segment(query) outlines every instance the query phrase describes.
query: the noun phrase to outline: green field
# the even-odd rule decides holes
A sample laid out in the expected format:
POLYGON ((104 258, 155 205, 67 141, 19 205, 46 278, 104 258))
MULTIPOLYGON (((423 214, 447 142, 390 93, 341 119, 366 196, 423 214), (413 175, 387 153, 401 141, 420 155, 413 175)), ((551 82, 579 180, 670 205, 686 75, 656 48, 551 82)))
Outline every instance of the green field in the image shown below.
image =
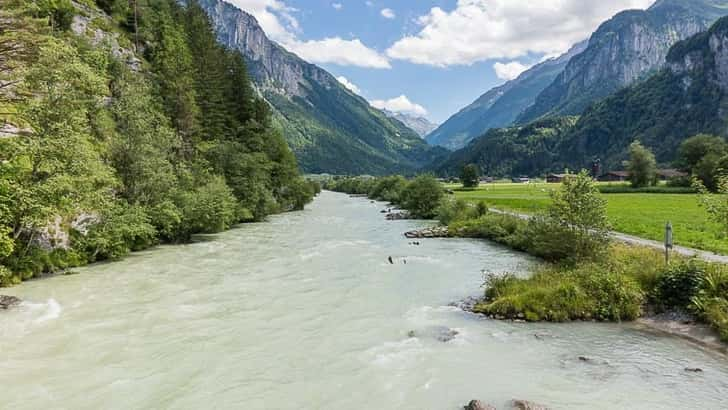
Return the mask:
MULTIPOLYGON (((728 254, 728 241, 719 225, 708 220, 708 215, 698 204, 698 197, 693 194, 618 193, 620 194, 601 194, 608 202, 608 215, 615 231, 659 241, 664 239, 664 228, 667 220, 673 223, 675 243, 679 245, 728 254)), ((484 200, 490 207, 532 214, 547 207, 550 201, 549 191, 558 187, 558 184, 514 184, 507 183, 482 185, 473 191, 461 191, 459 185, 447 185, 455 191, 456 196, 473 202, 484 200)))

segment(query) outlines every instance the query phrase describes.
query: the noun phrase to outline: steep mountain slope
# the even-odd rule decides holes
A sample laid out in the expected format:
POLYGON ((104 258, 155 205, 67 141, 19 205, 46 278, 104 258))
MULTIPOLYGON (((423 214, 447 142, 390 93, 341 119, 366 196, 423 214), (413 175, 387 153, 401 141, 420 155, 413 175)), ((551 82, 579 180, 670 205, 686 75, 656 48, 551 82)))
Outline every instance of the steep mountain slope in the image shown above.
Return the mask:
POLYGON ((425 138, 430 133, 438 127, 438 125, 433 123, 426 118, 410 114, 398 112, 393 112, 386 109, 382 112, 390 118, 396 119, 417 133, 420 137, 425 138))
POLYGON ((707 31, 675 44, 666 57, 666 67, 646 80, 621 90, 592 106, 576 121, 571 117, 539 120, 526 126, 495 130, 475 140, 467 147, 451 154, 450 158, 437 168, 440 173, 456 174, 463 164, 476 163, 486 172, 495 175, 511 175, 523 173, 534 175, 546 172, 587 167, 593 159, 599 158, 606 169, 619 168, 627 155, 627 147, 636 138, 655 152, 658 163, 669 164, 674 160, 680 143, 695 134, 706 133, 728 136, 728 31, 728 16, 719 20, 707 31))
POLYGON ((451 117, 426 138, 431 145, 438 145, 451 149, 457 149, 461 148, 474 138, 481 135, 490 129, 509 126, 524 110, 534 103, 536 96, 548 86, 563 70, 571 59, 586 49, 587 42, 585 41, 576 45, 566 53, 559 57, 541 63, 524 72, 517 78, 493 89, 484 94, 473 103, 451 117))
POLYGON ((345 88, 328 72, 299 58, 268 38, 254 17, 221 0, 200 0, 199 4, 206 10, 214 25, 220 42, 229 47, 241 51, 245 57, 252 77, 259 91, 275 110, 278 122, 305 172, 376 174, 398 172, 410 172, 430 162, 439 153, 428 146, 417 134, 399 121, 389 119, 384 113, 370 106, 367 101, 345 88))
POLYGON ((728 13, 728 0, 659 0, 647 10, 629 10, 620 13, 601 25, 592 36, 587 49, 569 62, 563 72, 536 98, 536 102, 519 117, 517 122, 525 123, 546 115, 578 115, 592 103, 622 88, 648 76, 663 67, 668 50, 675 42, 689 37, 708 28, 715 20, 728 13))
POLYGON ((560 162, 560 144, 564 135, 576 124, 576 117, 554 117, 539 120, 522 127, 518 126, 507 128, 495 128, 490 130, 482 136, 474 140, 466 147, 452 153, 448 159, 437 167, 436 172, 441 175, 458 176, 463 165, 470 164, 475 164, 479 166, 483 175, 498 176, 535 175, 550 168, 554 162, 560 162))

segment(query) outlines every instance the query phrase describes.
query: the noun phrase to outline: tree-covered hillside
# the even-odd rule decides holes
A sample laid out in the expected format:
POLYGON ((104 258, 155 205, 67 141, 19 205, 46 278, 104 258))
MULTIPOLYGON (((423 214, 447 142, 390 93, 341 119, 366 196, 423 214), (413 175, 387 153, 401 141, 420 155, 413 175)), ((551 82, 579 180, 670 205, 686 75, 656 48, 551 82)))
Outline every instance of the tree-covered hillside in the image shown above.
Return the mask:
POLYGON ((115 258, 162 241, 186 241, 195 233, 218 232, 238 222, 261 220, 268 214, 301 208, 312 198, 314 188, 299 176, 296 161, 280 134, 273 129, 268 104, 255 96, 242 55, 219 45, 205 12, 194 2, 184 9, 173 0, 54 0, 5 0, 0 11, 0 106, 0 229, 0 285, 10 284, 39 274, 102 259, 115 258))
POLYGON ((464 165, 475 164, 480 168, 481 174, 489 176, 503 176, 536 175, 550 169, 561 160, 560 153, 561 145, 566 134, 575 125, 577 117, 557 117, 539 120, 525 126, 492 129, 482 136, 474 140, 466 147, 452 153, 448 159, 437 167, 437 174, 452 176, 459 176, 464 165))
POLYGON ((578 120, 556 118, 537 121, 526 126, 490 131, 473 142, 467 147, 452 154, 448 160, 438 168, 440 172, 454 175, 461 166, 468 163, 477 163, 484 172, 495 175, 540 174, 551 171, 562 171, 566 168, 577 169, 587 167, 595 159, 600 159, 605 168, 617 169, 627 157, 628 146, 635 140, 639 140, 654 152, 658 162, 667 165, 674 161, 680 144, 689 137, 702 133, 728 136, 728 126, 725 111, 728 88, 728 17, 719 20, 707 31, 675 44, 667 54, 667 67, 646 80, 621 90, 589 108, 578 120))
POLYGON ((325 70, 300 58, 269 38, 252 15, 223 0, 200 0, 200 4, 210 15, 220 41, 228 47, 241 51, 247 60, 256 88, 273 107, 276 121, 297 157, 303 170, 310 173, 363 174, 413 173, 445 153, 443 149, 430 147, 412 130, 396 119, 389 118, 381 111, 370 106, 368 101, 344 87, 335 77, 325 70))
POLYGON ((517 78, 490 90, 475 101, 451 117, 434 131, 426 138, 429 143, 456 150, 464 147, 472 140, 493 128, 507 127, 511 125, 522 112, 533 104, 537 96, 562 72, 569 61, 583 51, 587 45, 586 41, 574 45, 567 53, 556 58, 545 61, 532 67, 524 72, 517 78))

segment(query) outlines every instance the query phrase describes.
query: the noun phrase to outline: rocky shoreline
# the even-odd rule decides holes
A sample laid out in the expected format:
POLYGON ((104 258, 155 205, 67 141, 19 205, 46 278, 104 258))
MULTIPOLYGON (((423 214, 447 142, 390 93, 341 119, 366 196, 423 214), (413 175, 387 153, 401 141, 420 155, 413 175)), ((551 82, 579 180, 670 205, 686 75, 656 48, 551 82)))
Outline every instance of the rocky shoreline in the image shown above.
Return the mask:
POLYGON ((437 238, 447 238, 451 237, 448 226, 437 226, 435 227, 418 230, 406 232, 404 236, 409 239, 414 239, 437 238))
MULTIPOLYGON (((660 314, 650 313, 637 319, 634 323, 644 330, 660 333, 681 338, 700 346, 728 356, 728 344, 721 341, 717 332, 709 325, 698 323, 691 315, 677 312, 669 312, 660 314)), ((526 322, 524 314, 520 314, 510 317, 484 314, 476 309, 477 304, 488 302, 484 297, 469 297, 460 301, 451 303, 450 306, 456 307, 466 312, 475 314, 495 320, 507 320, 515 322, 526 322)), ((688 372, 701 369, 684 369, 688 372)))

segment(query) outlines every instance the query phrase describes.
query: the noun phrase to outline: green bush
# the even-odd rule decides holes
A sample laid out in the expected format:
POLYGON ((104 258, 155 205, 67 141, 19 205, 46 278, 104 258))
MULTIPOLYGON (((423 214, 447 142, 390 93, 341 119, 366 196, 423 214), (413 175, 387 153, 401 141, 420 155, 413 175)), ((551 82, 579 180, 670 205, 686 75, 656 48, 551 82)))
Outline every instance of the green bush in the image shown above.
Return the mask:
POLYGON ((6 287, 15 284, 14 277, 14 276, 10 270, 6 267, 2 265, 0 265, 0 287, 6 287))
POLYGON ((478 210, 466 201, 462 199, 447 198, 441 202, 441 203, 435 211, 436 217, 442 224, 449 225, 455 222, 471 219, 479 217, 478 210))
POLYGON ((692 181, 688 179, 687 182, 680 182, 680 185, 669 185, 673 183, 677 184, 679 182, 668 182, 668 185, 658 186, 653 186, 637 188, 627 185, 602 185, 598 186, 599 192, 603 194, 638 193, 667 194, 694 194, 698 191, 691 186, 692 181), (688 185, 681 185, 685 183, 688 185))
POLYGON ((444 189, 437 179, 430 175, 420 175, 411 181, 403 191, 401 197, 400 205, 411 213, 415 218, 431 219, 436 216, 436 211, 444 195, 444 189))
POLYGON ((370 198, 377 200, 389 202, 396 204, 400 202, 403 192, 407 186, 408 182, 403 176, 389 176, 377 179, 372 188, 368 193, 370 198))
POLYGON ((499 276, 490 275, 486 280, 485 287, 486 302, 476 306, 478 312, 510 318, 521 318, 531 321, 542 321, 593 320, 608 321, 633 320, 639 316, 644 298, 643 293, 636 282, 628 276, 607 266, 596 264, 588 264, 577 269, 567 269, 557 266, 545 266, 528 278, 521 279, 511 275, 499 276))
POLYGON ((76 247, 87 255, 90 262, 105 260, 116 260, 133 251, 143 250, 157 243, 157 232, 154 226, 150 223, 150 219, 144 209, 138 206, 129 206, 123 203, 118 203, 101 215, 101 221, 90 228, 86 236, 76 235, 76 247))
POLYGON ((691 302, 701 289, 706 272, 704 263, 694 260, 687 260, 671 265, 667 270, 660 275, 652 294, 652 300, 654 304, 663 309, 684 309, 688 308, 691 302))
POLYGON ((530 235, 533 241, 532 253, 551 261, 561 261, 575 264, 580 261, 596 259, 604 255, 609 248, 610 240, 609 225, 606 212, 606 201, 599 196, 599 192, 592 178, 585 170, 565 180, 559 189, 551 192, 551 202, 546 213, 535 217, 530 220, 530 235))
POLYGON ((507 246, 517 250, 530 252, 533 246, 528 227, 528 222, 512 215, 491 213, 488 213, 476 219, 466 219, 453 222, 449 226, 451 232, 463 237, 487 239, 507 246))
POLYGON ((704 309, 702 317, 718 331, 721 338, 724 342, 728 342, 728 300, 721 298, 714 298, 707 302, 704 309))
POLYGON ((639 286, 632 278, 619 272, 611 271, 597 265, 592 265, 579 270, 580 278, 579 283, 593 302, 591 317, 601 321, 612 321, 633 320, 639 317, 644 296, 639 286))

